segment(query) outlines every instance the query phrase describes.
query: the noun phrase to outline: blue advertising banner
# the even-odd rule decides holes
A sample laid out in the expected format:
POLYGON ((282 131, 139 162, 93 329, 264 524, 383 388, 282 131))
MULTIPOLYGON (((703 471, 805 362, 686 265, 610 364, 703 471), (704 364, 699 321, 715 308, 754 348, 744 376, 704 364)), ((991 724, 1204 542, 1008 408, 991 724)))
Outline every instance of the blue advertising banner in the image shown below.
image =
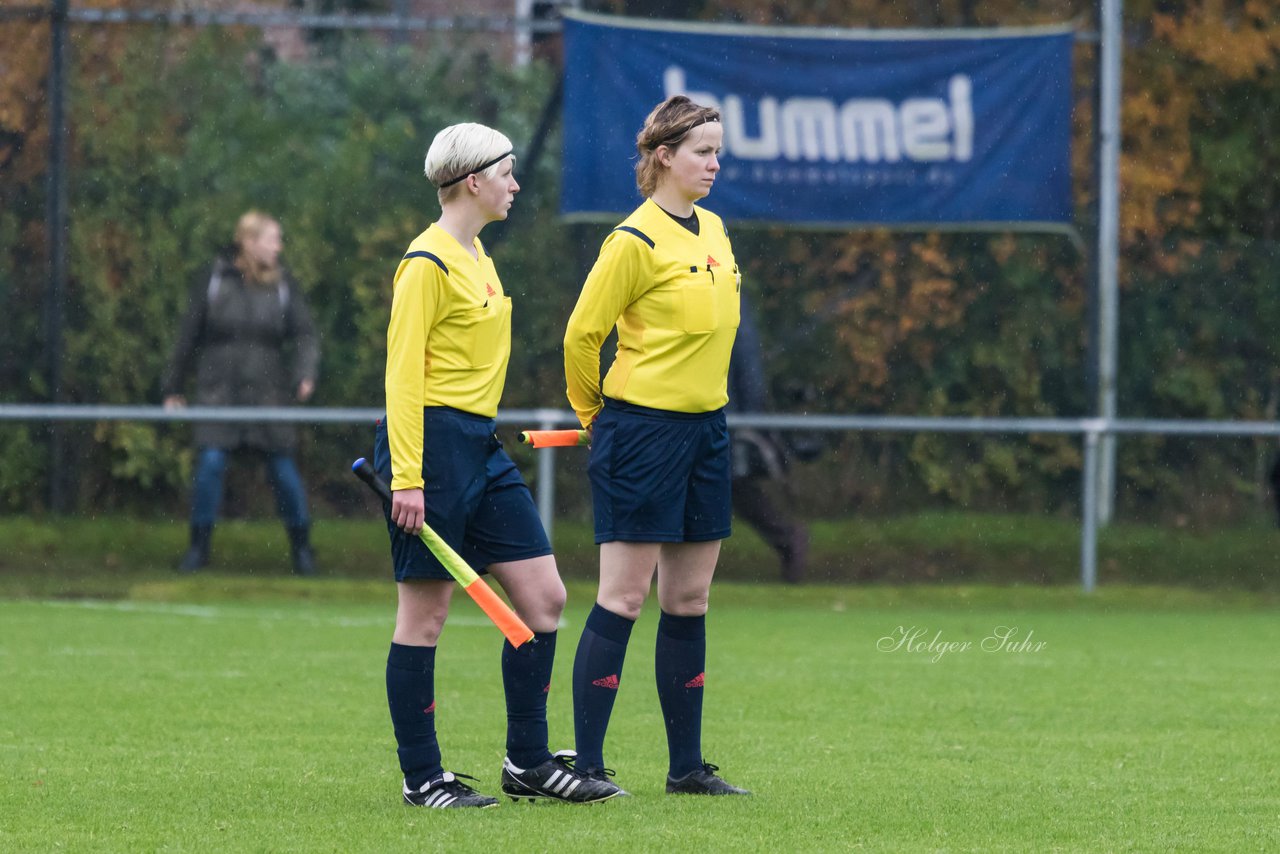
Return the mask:
POLYGON ((635 136, 651 108, 677 93, 720 110, 725 131, 720 174, 706 206, 732 223, 758 222, 823 227, 839 226, 1061 228, 1071 220, 1070 130, 1072 29, 1063 27, 1015 30, 859 31, 655 23, 576 13, 565 20, 565 79, 562 213, 572 219, 617 218, 641 202, 635 183, 635 136))

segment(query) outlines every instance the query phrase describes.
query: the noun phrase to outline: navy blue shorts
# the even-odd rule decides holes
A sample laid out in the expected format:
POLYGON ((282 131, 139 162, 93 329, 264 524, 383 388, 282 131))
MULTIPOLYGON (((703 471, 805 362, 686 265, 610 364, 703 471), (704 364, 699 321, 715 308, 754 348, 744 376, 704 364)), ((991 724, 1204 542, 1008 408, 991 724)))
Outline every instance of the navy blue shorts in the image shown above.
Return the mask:
POLYGON ((731 466, 729 434, 723 409, 705 413, 683 413, 655 409, 606 398, 603 410, 595 421, 588 470, 592 490, 595 526, 595 542, 698 542, 724 539, 731 534, 731 466))
MULTIPOLYGON (((423 474, 426 524, 438 534, 477 572, 483 574, 491 563, 509 562, 553 554, 531 494, 518 471, 494 433, 495 420, 445 407, 425 407, 424 412, 424 441, 423 474)), ((416 535, 408 535, 392 522, 388 508, 386 515, 396 580, 453 578, 416 535)), ((377 423, 373 465, 385 482, 391 482, 391 459, 385 418, 377 423)))

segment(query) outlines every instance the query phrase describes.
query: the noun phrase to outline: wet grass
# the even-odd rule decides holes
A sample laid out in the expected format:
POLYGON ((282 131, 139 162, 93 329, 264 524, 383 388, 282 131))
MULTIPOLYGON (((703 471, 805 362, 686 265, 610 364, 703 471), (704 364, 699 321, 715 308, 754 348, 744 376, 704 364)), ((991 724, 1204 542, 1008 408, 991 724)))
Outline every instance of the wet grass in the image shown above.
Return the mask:
MULTIPOLYGON (((1240 591, 1110 585, 1087 597, 1072 586, 716 584, 710 618, 704 754, 755 797, 709 801, 663 795, 666 753, 652 675, 653 607, 636 626, 605 757, 633 798, 588 808, 503 803, 497 810, 463 814, 403 808, 382 682, 393 611, 387 583, 359 578, 311 580, 221 572, 188 579, 120 566, 119 574, 132 580, 127 599, 24 599, 0 604, 0 850, 455 851, 895 851, 1264 850, 1280 845, 1280 750, 1274 738, 1280 669, 1274 597, 1240 591)), ((462 599, 442 637, 436 682, 440 733, 447 767, 478 776, 480 790, 496 793, 504 730, 497 633, 462 599)), ((570 746, 571 657, 593 588, 573 582, 549 705, 553 747, 570 746)))

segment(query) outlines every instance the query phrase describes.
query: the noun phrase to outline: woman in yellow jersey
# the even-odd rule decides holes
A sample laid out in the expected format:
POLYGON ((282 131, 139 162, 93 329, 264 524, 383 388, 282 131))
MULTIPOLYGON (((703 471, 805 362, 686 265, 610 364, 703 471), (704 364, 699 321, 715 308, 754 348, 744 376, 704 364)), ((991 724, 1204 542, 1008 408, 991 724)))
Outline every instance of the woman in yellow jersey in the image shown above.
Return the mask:
POLYGON ((660 614, 655 659, 657 682, 669 747, 668 793, 721 795, 749 794, 720 778, 701 753, 702 704, 705 679, 705 613, 721 540, 729 535, 731 514, 729 438, 724 413, 729 358, 739 320, 740 278, 726 230, 718 216, 694 204, 708 195, 715 181, 723 132, 717 112, 675 95, 653 109, 638 136, 637 183, 646 201, 607 236, 570 319, 564 342, 568 397, 582 424, 593 433, 589 469, 600 558, 600 588, 577 649, 573 675, 577 766, 599 780, 613 773, 604 767, 603 742, 619 684, 628 640, 656 572, 660 614), (601 343, 616 325, 618 335, 617 355, 601 387, 599 376, 601 343))
POLYGON ((508 718, 507 751, 500 774, 502 791, 512 797, 594 802, 619 794, 618 787, 575 770, 571 750, 552 756, 547 746, 546 698, 550 686, 557 625, 565 602, 565 590, 529 490, 493 431, 509 358, 511 303, 477 234, 490 222, 505 219, 517 192, 511 143, 503 134, 481 125, 468 123, 447 127, 435 137, 426 155, 425 175, 437 187, 442 216, 411 243, 396 272, 387 341, 386 416, 376 427, 374 462, 382 478, 390 481, 393 500, 387 516, 398 594, 396 623, 386 668, 387 696, 404 777, 403 800, 410 805, 442 808, 494 806, 497 800, 481 794, 444 769, 436 736, 434 676, 436 648, 455 586, 449 574, 416 535, 428 524, 476 569, 497 579, 536 638, 517 649, 504 642, 501 661, 508 718))

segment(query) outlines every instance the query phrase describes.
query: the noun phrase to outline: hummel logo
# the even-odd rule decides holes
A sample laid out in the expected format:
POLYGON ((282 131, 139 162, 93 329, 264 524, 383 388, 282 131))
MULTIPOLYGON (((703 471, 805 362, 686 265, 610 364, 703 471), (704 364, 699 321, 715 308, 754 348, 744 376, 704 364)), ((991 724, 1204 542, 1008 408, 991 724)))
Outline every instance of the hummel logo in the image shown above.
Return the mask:
POLYGON ((423 709, 423 714, 430 714, 434 713, 437 704, 433 701, 428 708, 423 709))
POLYGON ((617 675, 610 675, 601 679, 593 680, 592 684, 601 687, 617 691, 620 683, 617 675))
POLYGON ((685 683, 684 688, 703 688, 705 685, 705 672, 700 672, 695 678, 685 683))
POLYGON ((721 266, 716 260, 712 256, 708 255, 707 258, 707 264, 709 268, 721 266))
POLYGON ((488 296, 492 297, 496 295, 496 292, 490 283, 486 283, 485 287, 488 296))

